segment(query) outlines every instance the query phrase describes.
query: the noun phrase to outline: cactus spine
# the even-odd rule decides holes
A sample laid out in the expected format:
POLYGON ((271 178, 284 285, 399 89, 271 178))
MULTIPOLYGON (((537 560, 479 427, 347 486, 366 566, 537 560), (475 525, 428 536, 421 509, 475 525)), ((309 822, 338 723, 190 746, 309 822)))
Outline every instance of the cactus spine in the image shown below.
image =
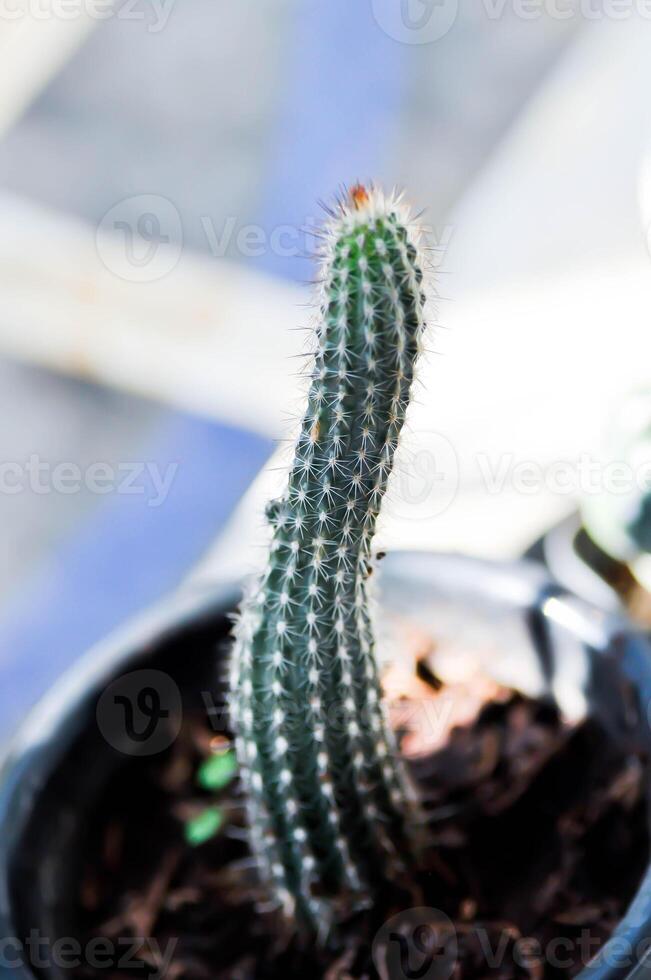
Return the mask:
POLYGON ((266 568, 242 606, 237 629, 231 681, 231 703, 239 757, 248 799, 251 844, 262 874, 287 915, 304 925, 323 926, 345 910, 368 901, 377 885, 401 872, 413 852, 415 803, 383 710, 368 597, 368 578, 372 569, 371 542, 405 416, 424 324, 424 298, 417 231, 399 198, 357 185, 337 204, 325 226, 317 344, 308 402, 285 493, 266 508, 273 535, 266 568))

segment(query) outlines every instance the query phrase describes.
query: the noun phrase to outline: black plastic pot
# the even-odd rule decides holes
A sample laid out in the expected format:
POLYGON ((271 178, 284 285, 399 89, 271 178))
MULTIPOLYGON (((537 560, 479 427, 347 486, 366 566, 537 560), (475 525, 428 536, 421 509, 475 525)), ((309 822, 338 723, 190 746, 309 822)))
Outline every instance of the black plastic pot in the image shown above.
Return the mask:
MULTIPOLYGON (((0 800, 0 978, 16 980, 64 977, 63 955, 50 956, 55 940, 76 936, 73 896, 80 871, 83 834, 88 815, 111 774, 120 766, 145 764, 142 757, 166 747, 159 741, 173 736, 173 719, 215 681, 220 647, 228 632, 228 616, 237 601, 237 587, 217 587, 211 591, 179 593, 88 654, 27 718, 4 764, 0 800), (26 941, 31 933, 46 939, 35 964, 34 950, 26 941), (167 719, 159 732, 156 722, 167 719)), ((384 629, 400 631, 405 618, 431 631, 439 641, 483 650, 497 679, 530 695, 549 695, 568 713, 593 712, 607 725, 614 739, 635 732, 651 750, 651 732, 646 711, 651 701, 651 649, 647 640, 616 615, 606 614, 555 585, 540 566, 527 562, 496 564, 462 557, 407 553, 389 556, 381 567, 380 603, 384 629)), ((651 873, 646 871, 639 892, 616 934, 582 977, 611 978, 647 976, 642 944, 651 940, 651 873)))
POLYGON ((581 553, 578 545, 579 537, 582 533, 582 522, 579 513, 573 513, 553 527, 529 549, 528 556, 541 561, 548 569, 553 578, 573 593, 610 612, 614 612, 622 609, 622 604, 615 590, 592 568, 581 553))

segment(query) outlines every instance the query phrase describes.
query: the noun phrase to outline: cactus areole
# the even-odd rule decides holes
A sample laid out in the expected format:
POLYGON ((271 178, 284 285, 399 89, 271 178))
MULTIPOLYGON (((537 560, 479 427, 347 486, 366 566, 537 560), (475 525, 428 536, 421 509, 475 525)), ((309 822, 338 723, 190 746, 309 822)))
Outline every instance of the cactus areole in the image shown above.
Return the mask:
POLYGON ((231 679, 231 708, 248 807, 251 846, 262 876, 287 916, 304 929, 325 929, 347 911, 371 902, 378 885, 403 875, 413 860, 418 808, 384 712, 368 593, 374 531, 405 418, 424 326, 424 291, 418 229, 398 197, 357 185, 338 201, 323 229, 322 268, 315 353, 308 402, 284 494, 266 508, 272 534, 266 567, 243 603, 237 627, 231 679))

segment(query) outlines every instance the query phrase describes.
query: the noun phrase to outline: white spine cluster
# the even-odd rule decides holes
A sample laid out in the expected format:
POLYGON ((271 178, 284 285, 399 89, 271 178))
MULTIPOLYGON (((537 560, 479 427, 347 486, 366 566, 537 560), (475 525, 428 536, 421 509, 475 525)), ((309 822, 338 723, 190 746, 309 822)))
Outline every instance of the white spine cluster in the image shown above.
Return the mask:
POLYGON ((231 698, 238 753, 249 803, 251 844, 262 874, 287 914, 305 924, 321 924, 341 907, 369 899, 377 883, 405 871, 413 851, 415 802, 383 708, 368 596, 372 538, 405 417, 424 325, 423 278, 417 231, 399 198, 356 186, 336 205, 323 232, 323 271, 316 353, 307 408, 285 494, 267 508, 273 536, 265 573, 242 604, 231 677, 231 698))

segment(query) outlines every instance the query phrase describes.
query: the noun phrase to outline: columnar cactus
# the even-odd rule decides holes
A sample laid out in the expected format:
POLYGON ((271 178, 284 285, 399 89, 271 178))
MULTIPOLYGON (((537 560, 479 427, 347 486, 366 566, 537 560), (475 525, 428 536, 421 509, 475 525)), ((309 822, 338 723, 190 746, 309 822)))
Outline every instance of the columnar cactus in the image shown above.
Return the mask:
POLYGON ((379 883, 402 873, 413 857, 417 808, 383 709, 368 594, 374 530, 406 413, 424 322, 424 295, 417 229, 399 198, 356 185, 336 206, 325 225, 317 346, 307 407, 285 493, 267 507, 272 536, 267 566, 243 605, 237 628, 231 685, 231 701, 239 757, 248 799, 251 846, 262 873, 287 915, 302 925, 322 927, 344 911, 369 901, 379 883))

